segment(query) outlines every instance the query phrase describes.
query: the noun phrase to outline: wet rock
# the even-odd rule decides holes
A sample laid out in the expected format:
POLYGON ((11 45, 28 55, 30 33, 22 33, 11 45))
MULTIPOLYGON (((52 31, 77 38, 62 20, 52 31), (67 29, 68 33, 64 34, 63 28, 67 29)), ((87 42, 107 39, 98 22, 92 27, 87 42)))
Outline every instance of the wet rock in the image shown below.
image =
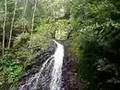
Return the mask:
MULTIPOLYGON (((29 79, 30 78, 36 74, 37 73, 38 73, 42 65, 50 56, 54 54, 56 46, 55 44, 51 44, 51 46, 48 46, 50 47, 46 50, 42 50, 39 55, 35 58, 34 63, 33 63, 25 68, 26 72, 21 78, 20 81, 20 86, 25 84, 29 79)), ((43 90, 39 88, 38 90, 43 90)), ((28 90, 30 89, 26 89, 24 90, 28 90)), ((52 43, 53 43, 53 42, 52 41, 52 43)), ((41 49, 40 48, 40 50, 41 50, 41 49)), ((25 86, 25 88, 26 88, 26 87, 25 86)))
POLYGON ((76 59, 71 58, 73 57, 67 56, 64 58, 63 68, 62 79, 63 85, 62 83, 62 88, 64 88, 64 90, 82 90, 81 84, 79 80, 77 78, 77 67, 76 69, 77 64, 75 60, 76 59))

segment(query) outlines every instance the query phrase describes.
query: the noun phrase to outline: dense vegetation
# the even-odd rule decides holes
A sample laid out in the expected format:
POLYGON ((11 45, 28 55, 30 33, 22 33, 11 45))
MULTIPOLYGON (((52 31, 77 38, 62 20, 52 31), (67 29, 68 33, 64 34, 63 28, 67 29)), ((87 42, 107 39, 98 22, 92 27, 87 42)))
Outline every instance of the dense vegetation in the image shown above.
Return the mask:
POLYGON ((12 90, 17 89, 20 77, 25 72, 25 68, 32 63, 39 52, 39 49, 43 49, 47 48, 49 43, 52 39, 63 40, 67 40, 71 41, 71 45, 70 49, 73 56, 77 57, 79 63, 77 67, 78 69, 78 77, 84 84, 84 90, 120 90, 120 1, 118 0, 60 0, 0 0, 0 90, 8 90, 8 88, 12 90))

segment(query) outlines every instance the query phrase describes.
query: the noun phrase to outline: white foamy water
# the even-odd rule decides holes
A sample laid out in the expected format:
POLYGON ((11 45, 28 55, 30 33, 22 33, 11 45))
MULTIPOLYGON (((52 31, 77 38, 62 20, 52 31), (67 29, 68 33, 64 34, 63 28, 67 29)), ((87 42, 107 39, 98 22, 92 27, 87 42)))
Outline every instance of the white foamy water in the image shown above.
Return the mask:
POLYGON ((27 83, 23 85, 18 89, 21 90, 37 90, 38 81, 41 74, 46 67, 48 68, 51 64, 53 60, 52 58, 54 57, 52 56, 46 60, 43 64, 41 68, 38 73, 37 73, 26 82, 27 83), (48 60, 51 60, 49 64, 46 64, 50 61, 48 60), (25 88, 28 87, 30 88, 25 88))
POLYGON ((54 59, 54 63, 53 70, 51 76, 52 74, 50 86, 50 90, 60 90, 61 86, 61 82, 62 70, 63 63, 64 53, 64 49, 63 45, 62 45, 59 43, 55 41, 56 45, 57 43, 57 48, 54 55, 53 54, 54 59))

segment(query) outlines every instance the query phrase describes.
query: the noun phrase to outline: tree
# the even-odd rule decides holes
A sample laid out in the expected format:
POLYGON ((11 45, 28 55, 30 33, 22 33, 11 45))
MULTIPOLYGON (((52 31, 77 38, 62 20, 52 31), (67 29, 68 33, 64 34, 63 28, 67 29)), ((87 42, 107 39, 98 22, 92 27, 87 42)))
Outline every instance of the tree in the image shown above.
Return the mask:
POLYGON ((79 59, 79 64, 78 68, 79 74, 80 79, 86 81, 86 88, 92 90, 104 90, 108 89, 110 90, 119 89, 119 80, 120 82, 119 73, 119 63, 120 65, 119 58, 119 53, 120 46, 119 48, 120 42, 119 44, 120 38, 119 40, 120 33, 120 29, 119 25, 120 25, 118 14, 119 16, 119 8, 118 6, 120 2, 118 1, 114 1, 114 3, 110 0, 99 0, 101 1, 95 0, 75 0, 77 1, 73 2, 71 12, 72 18, 72 22, 73 27, 75 27, 76 31, 78 31, 73 34, 73 49, 76 50, 78 56, 80 60, 79 59), (77 22, 77 24, 73 23, 76 22, 77 22))
POLYGON ((5 27, 6 23, 7 11, 7 1, 5 0, 4 5, 5 10, 4 13, 5 11, 4 15, 4 19, 3 30, 3 34, 2 47, 2 54, 4 58, 4 54, 5 44, 5 27))

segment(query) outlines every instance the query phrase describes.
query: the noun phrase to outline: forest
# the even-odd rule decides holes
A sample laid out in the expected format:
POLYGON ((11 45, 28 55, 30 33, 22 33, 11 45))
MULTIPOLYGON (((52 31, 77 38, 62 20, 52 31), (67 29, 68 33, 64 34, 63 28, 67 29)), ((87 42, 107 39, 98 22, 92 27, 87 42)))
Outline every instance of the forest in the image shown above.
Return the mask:
MULTIPOLYGON (((115 90, 120 90, 120 0, 0 0, 0 90, 115 90), (36 57, 39 57, 40 53, 47 52, 48 49, 52 47, 51 44, 52 40, 55 40, 65 46, 65 51, 67 48, 67 53, 64 55, 68 55, 70 59, 74 58, 74 62, 77 63, 72 65, 75 66, 76 72, 75 71, 76 76, 76 80, 81 83, 82 89, 79 88, 75 89, 19 89, 21 80, 25 74, 33 65, 36 61, 36 57)), ((39 65, 43 65, 40 62, 39 65)))

